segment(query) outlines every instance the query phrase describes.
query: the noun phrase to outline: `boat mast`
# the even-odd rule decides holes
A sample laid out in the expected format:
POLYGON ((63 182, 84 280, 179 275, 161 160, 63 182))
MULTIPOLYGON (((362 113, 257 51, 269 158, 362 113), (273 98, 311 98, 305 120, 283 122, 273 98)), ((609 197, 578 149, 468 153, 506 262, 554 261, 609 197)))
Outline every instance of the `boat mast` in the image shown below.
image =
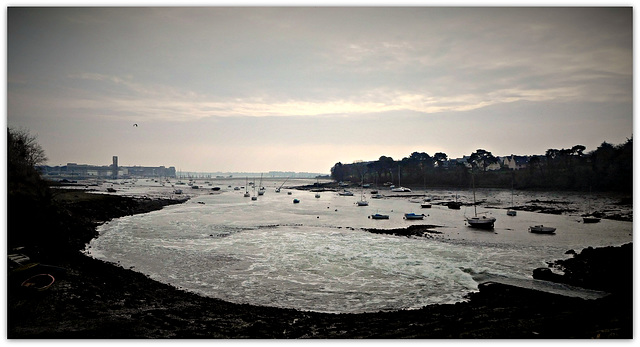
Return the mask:
POLYGON ((474 216, 477 217, 476 197, 475 190, 475 185, 473 169, 472 170, 472 186, 473 190, 474 208, 474 216))
POLYGON ((278 189, 279 191, 282 187, 287 181, 289 177, 288 176, 278 189))
POLYGON ((514 205, 514 188, 513 179, 512 182, 512 195, 511 193, 512 197, 512 209, 514 205))

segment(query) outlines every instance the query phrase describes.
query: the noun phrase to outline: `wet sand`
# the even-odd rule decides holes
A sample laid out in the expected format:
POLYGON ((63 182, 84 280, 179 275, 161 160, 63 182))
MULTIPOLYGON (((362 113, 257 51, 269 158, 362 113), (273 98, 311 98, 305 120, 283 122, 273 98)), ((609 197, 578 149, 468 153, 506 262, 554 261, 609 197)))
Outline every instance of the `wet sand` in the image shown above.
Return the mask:
MULTIPOLYGON (((57 248, 55 252, 34 252, 30 246, 18 251, 40 264, 27 269, 8 269, 7 334, 9 339, 37 338, 280 338, 284 339, 307 338, 436 338, 440 339, 481 338, 516 338, 537 339, 560 338, 618 338, 629 339, 633 337, 633 313, 631 279, 632 246, 592 249, 586 252, 576 249, 575 261, 554 262, 550 259, 550 266, 563 266, 571 276, 557 276, 549 280, 596 286, 613 294, 598 300, 584 300, 496 283, 481 284, 479 292, 470 294, 468 302, 428 306, 418 310, 354 314, 329 314, 229 303, 218 299, 203 297, 150 279, 132 269, 126 269, 84 256, 80 251, 89 240, 96 236, 96 225, 127 214, 148 212, 180 200, 138 199, 78 192, 57 195, 57 202, 65 213, 61 213, 57 225, 64 225, 64 234, 69 235, 68 247, 57 248), (48 290, 36 291, 20 286, 23 280, 37 273, 52 273, 57 280, 48 290), (606 256, 608 270, 606 280, 601 272, 590 270, 606 256)), ((430 234, 427 230, 410 230, 424 235, 430 234)), ((404 234, 395 229, 396 236, 404 234)))

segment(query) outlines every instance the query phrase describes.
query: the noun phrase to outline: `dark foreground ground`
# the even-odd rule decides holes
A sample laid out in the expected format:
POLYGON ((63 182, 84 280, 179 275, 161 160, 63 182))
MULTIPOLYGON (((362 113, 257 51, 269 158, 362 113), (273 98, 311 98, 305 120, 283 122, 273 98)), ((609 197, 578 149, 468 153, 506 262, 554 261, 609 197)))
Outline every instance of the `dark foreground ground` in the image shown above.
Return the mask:
POLYGON ((17 251, 28 256, 39 265, 26 269, 15 264, 8 269, 7 332, 9 339, 38 338, 352 338, 578 338, 633 338, 632 267, 633 245, 579 251, 571 259, 550 263, 565 270, 566 276, 552 276, 548 279, 578 284, 613 293, 602 300, 582 300, 497 284, 481 285, 478 293, 470 294, 468 303, 428 306, 418 310, 359 314, 326 314, 228 303, 217 299, 203 297, 154 281, 139 273, 84 256, 78 252, 95 234, 95 225, 128 214, 147 212, 178 201, 133 199, 109 196, 95 196, 80 192, 57 194, 56 201, 63 211, 60 226, 71 247, 52 252, 29 246, 17 251), (27 278, 36 273, 49 273, 55 276, 56 282, 46 291, 33 291, 19 285, 27 278))

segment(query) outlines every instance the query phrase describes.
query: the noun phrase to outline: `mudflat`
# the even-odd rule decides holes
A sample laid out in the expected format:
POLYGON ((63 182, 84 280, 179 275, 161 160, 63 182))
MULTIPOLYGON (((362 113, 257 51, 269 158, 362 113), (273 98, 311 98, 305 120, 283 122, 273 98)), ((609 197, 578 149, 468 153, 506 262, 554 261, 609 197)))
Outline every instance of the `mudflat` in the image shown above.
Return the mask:
POLYGON ((30 267, 16 264, 8 269, 7 336, 11 339, 58 338, 62 339, 155 338, 229 338, 233 339, 362 338, 429 338, 446 339, 483 338, 553 339, 633 338, 633 315, 631 274, 632 245, 592 249, 574 254, 576 260, 552 263, 564 267, 566 276, 556 275, 552 281, 593 286, 612 294, 600 299, 585 300, 497 283, 479 284, 479 292, 469 294, 468 301, 455 304, 427 306, 417 310, 354 314, 330 314, 229 303, 218 299, 203 297, 151 279, 138 272, 88 257, 81 253, 84 245, 97 235, 96 226, 111 219, 130 214, 147 212, 184 200, 142 199, 74 191, 60 191, 53 197, 59 211, 51 225, 57 226, 51 232, 63 234, 67 246, 45 251, 47 245, 27 246, 16 251, 29 257, 30 267), (26 278, 39 273, 51 273, 56 280, 47 290, 37 291, 20 285, 26 278), (597 264, 608 269, 605 280, 597 264))

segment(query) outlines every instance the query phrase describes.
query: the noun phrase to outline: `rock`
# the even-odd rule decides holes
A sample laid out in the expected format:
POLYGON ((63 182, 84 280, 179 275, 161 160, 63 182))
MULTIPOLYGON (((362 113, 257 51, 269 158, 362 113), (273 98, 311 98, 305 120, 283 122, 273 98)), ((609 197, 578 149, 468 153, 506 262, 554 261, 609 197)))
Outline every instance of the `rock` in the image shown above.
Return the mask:
POLYGON ((547 268, 538 268, 533 270, 533 274, 532 274, 534 279, 549 281, 556 282, 562 282, 564 277, 564 276, 559 274, 553 273, 551 269, 547 268))

